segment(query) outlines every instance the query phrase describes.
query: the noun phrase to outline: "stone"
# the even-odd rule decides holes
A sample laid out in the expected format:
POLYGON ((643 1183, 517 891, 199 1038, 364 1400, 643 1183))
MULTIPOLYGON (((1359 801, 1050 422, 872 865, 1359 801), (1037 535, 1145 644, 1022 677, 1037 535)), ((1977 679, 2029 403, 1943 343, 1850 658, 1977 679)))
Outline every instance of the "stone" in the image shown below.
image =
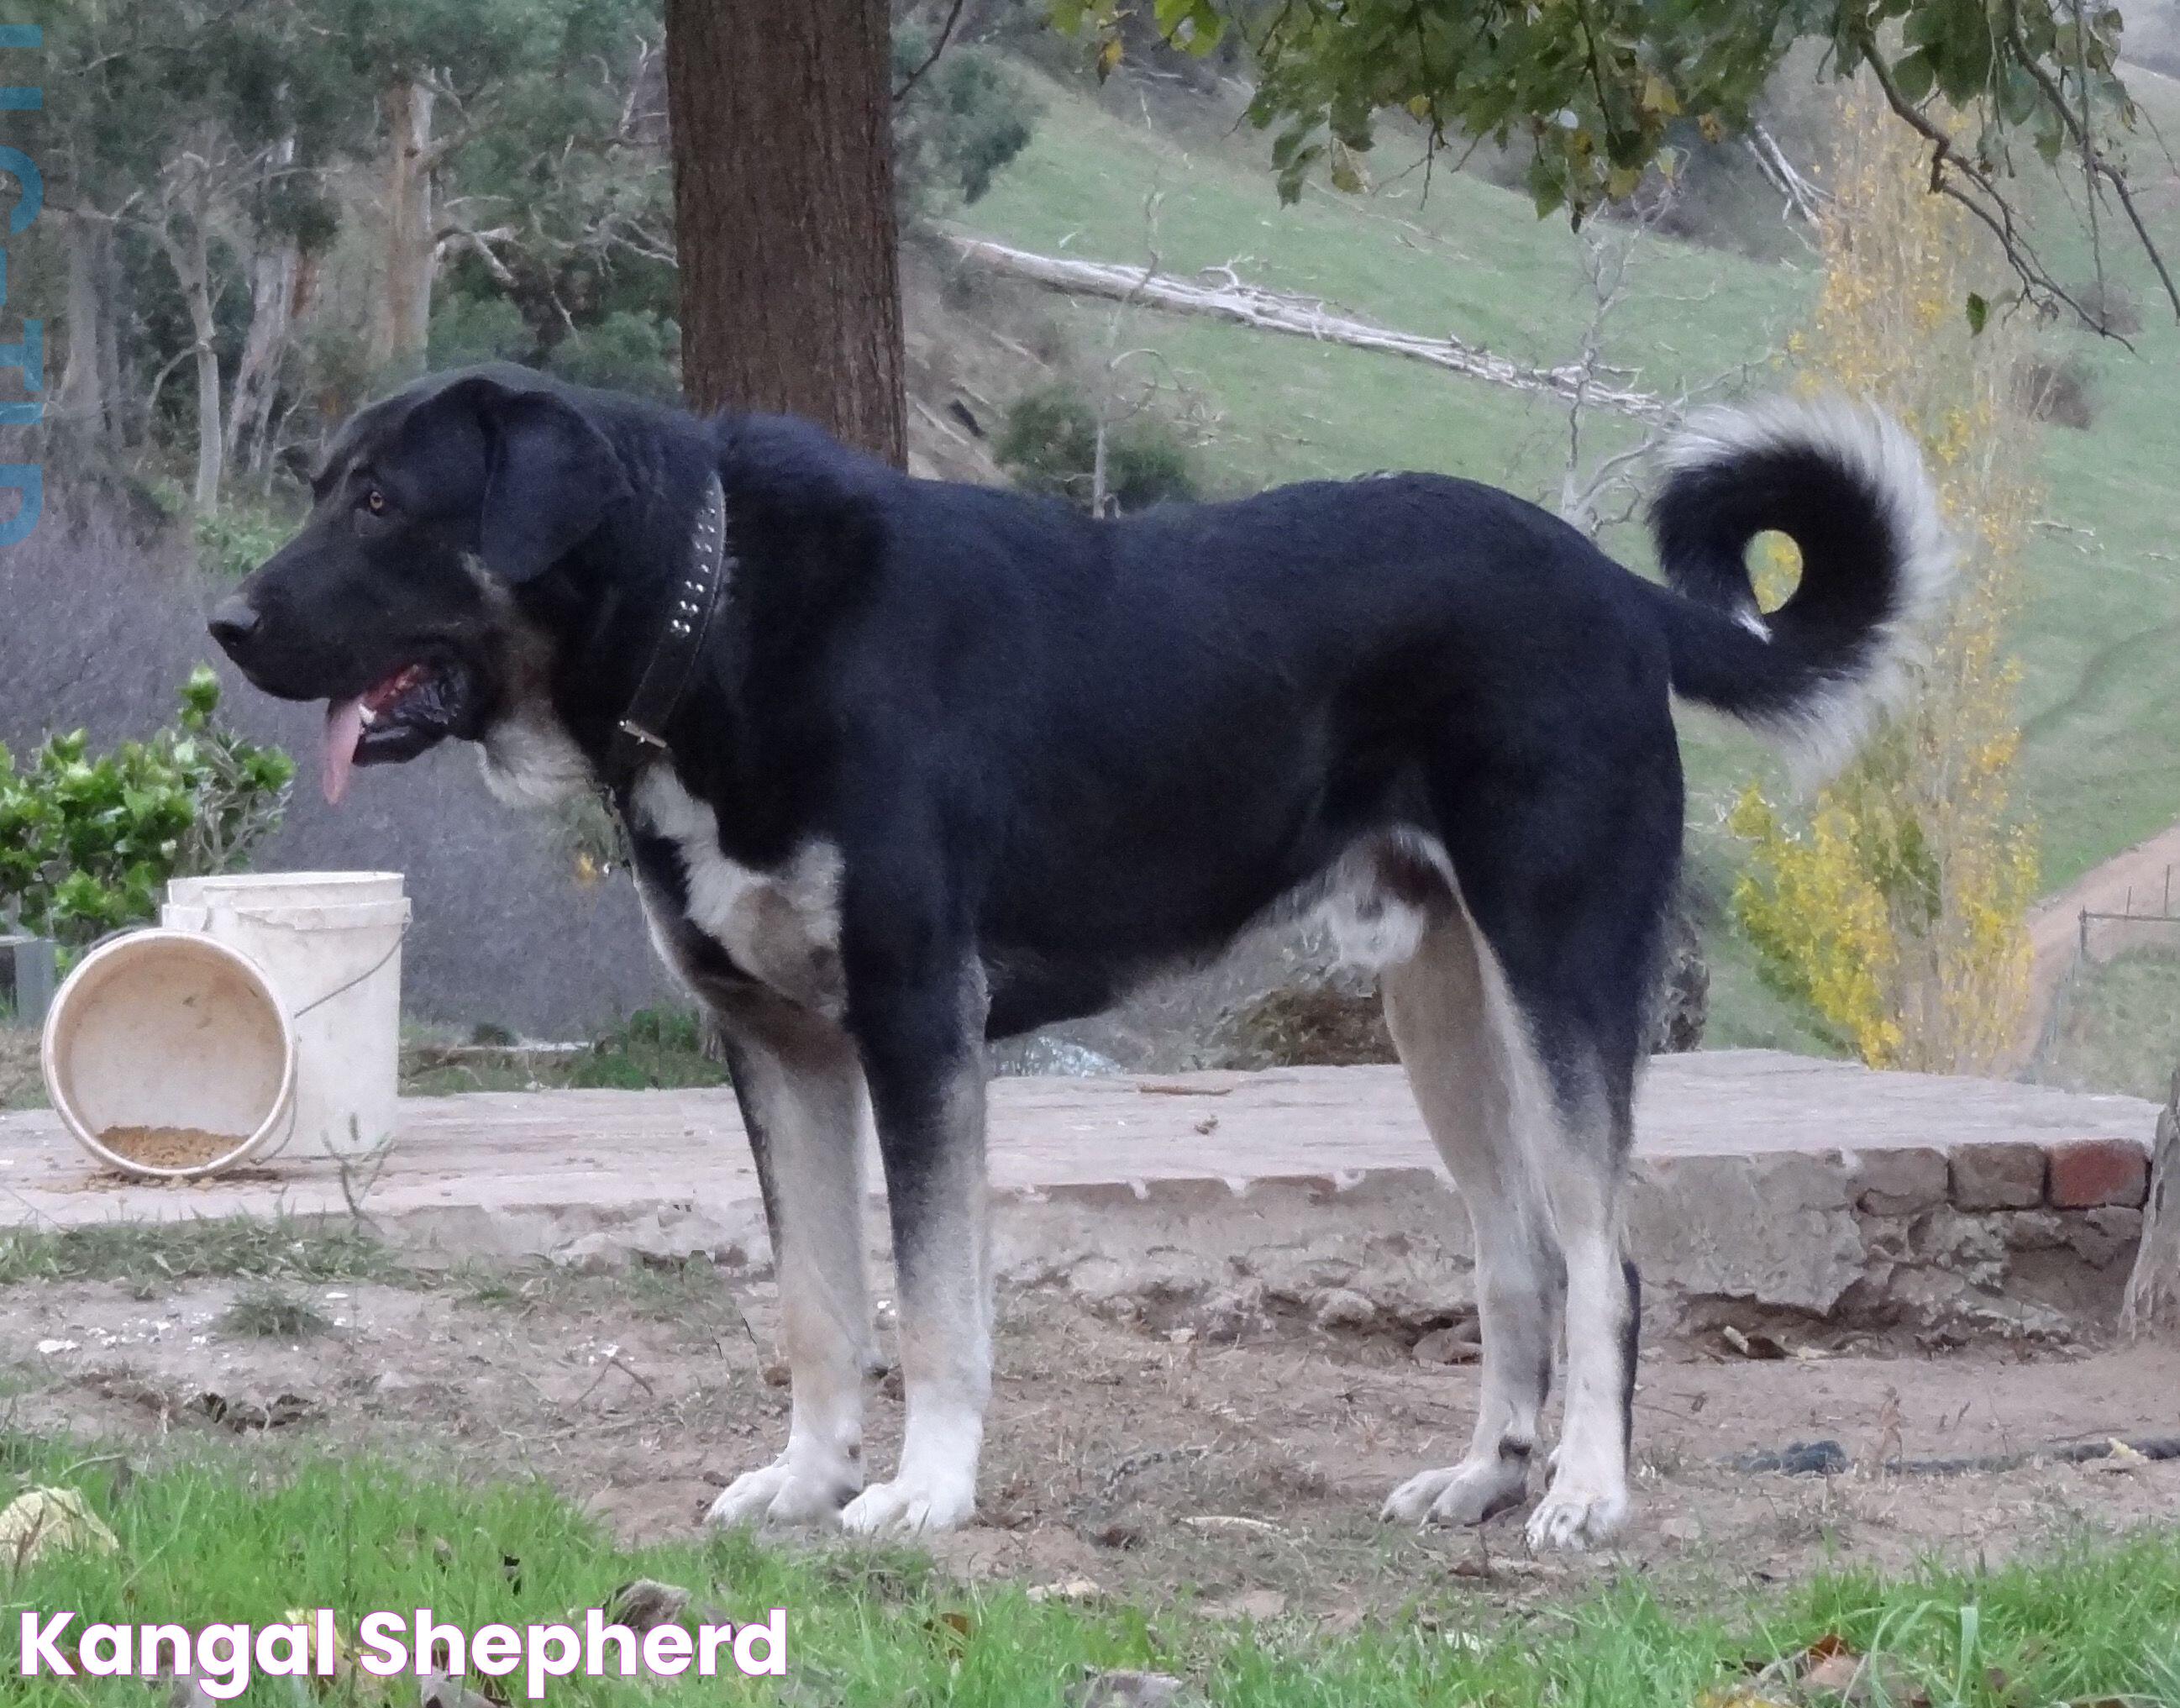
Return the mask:
POLYGON ((1822 1316, 1865 1274, 1865 1250, 1845 1170, 1817 1155, 1781 1151, 1765 1154, 1651 1157, 1630 1178, 1627 1197, 1631 1247, 1639 1253, 1652 1297, 1661 1301, 1668 1293, 1731 1298, 1822 1316))
POLYGON ((1067 1694, 1068 1708, 1164 1708, 1186 1701, 1184 1681, 1175 1676, 1147 1672, 1099 1672, 1079 1681, 1067 1694))
POLYGON ((1955 1148, 1950 1154, 1952 1202, 1956 1208, 1968 1212, 2040 1207, 2045 1194, 2046 1157, 2041 1147, 2034 1143, 2010 1142, 1968 1144, 1955 1148))
POLYGON ((1321 1330, 1366 1329, 1375 1324, 1379 1313, 1376 1303, 1364 1294, 1346 1288, 1328 1287, 1315 1294, 1311 1302, 1314 1323, 1321 1330))
POLYGON ((1687 1053, 1700 1048, 1707 1022, 1709 976, 1700 932, 1686 906, 1676 908, 1667 925, 1658 980, 1647 1019, 1644 1050, 1649 1055, 1687 1053))
POLYGON ((990 1069, 994 1075, 1017 1077, 1089 1077, 1121 1073, 1120 1064, 1102 1053, 1070 1040, 1043 1033, 1034 1033, 996 1045, 989 1054, 990 1069))
POLYGON ((1854 1154, 1854 1177, 1858 1208, 1868 1215, 1904 1215, 1934 1208, 1947 1201, 1950 1182, 1948 1163, 1944 1154, 1932 1148, 1871 1149, 1854 1154))
POLYGON ((2139 1208, 2147 1199, 2149 1158, 2144 1147, 2122 1138, 2087 1138, 2062 1141, 2050 1146, 2050 1201, 2056 1209, 2084 1209, 2105 1207, 2139 1208))
POLYGON ((1416 1363, 1428 1366, 1462 1364, 1478 1361, 1482 1354, 1478 1327, 1473 1324, 1463 1328, 1443 1327, 1430 1331, 1420 1337, 1411 1350, 1416 1363))

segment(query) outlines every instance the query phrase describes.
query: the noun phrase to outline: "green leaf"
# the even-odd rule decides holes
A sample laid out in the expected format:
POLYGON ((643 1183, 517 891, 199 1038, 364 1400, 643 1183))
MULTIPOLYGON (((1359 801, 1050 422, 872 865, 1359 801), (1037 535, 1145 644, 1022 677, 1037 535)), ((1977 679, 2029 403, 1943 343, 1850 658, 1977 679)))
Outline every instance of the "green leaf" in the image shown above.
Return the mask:
POLYGON ((1987 324, 1990 306, 1987 300, 1979 293, 1969 292, 1966 300, 1966 317, 1972 336, 1980 335, 1987 324))
POLYGON ((1902 97, 1912 104, 1919 104, 1930 93, 1935 82, 1935 67, 1927 49, 1918 47, 1896 61, 1891 69, 1893 80, 1902 97))

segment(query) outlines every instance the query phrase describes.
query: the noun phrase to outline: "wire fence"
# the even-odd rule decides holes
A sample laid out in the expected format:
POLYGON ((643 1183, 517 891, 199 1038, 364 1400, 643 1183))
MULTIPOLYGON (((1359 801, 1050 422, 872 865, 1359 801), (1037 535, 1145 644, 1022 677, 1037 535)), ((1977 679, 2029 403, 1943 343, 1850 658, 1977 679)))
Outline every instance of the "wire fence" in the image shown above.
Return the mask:
MULTIPOLYGON (((2129 885, 2117 909, 2083 908, 2078 912, 2073 956, 2056 983, 2045 1015, 2028 1076, 2034 1080, 2064 1081, 2073 1077, 2064 1057, 2084 1006, 2088 988, 2099 972, 2123 954, 2147 950, 2180 956, 2180 869, 2167 864, 2156 889, 2138 891, 2129 885)), ((2160 1017, 2166 1038, 2180 1037, 2180 985, 2175 985, 2174 1012, 2160 1017)))

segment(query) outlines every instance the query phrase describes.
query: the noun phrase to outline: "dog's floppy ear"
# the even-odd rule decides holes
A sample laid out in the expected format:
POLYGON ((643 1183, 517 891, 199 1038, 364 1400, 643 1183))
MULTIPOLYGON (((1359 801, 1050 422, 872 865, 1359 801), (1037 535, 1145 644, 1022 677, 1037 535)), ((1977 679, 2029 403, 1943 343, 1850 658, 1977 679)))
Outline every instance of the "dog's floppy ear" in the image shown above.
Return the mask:
POLYGON ((449 411, 471 417, 482 434, 485 468, 478 514, 478 554, 492 573, 509 583, 522 584, 539 577, 595 532, 612 506, 632 495, 634 488, 625 466, 608 439, 575 402, 547 388, 511 385, 489 375, 472 375, 451 384, 418 412, 446 421, 449 411))

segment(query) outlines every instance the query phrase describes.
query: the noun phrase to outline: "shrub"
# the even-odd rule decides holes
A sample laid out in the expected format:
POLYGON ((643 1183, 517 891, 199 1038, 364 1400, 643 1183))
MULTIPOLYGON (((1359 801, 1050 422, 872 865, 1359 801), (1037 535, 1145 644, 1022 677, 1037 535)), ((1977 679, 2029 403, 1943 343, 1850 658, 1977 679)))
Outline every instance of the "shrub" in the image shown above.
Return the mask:
POLYGON ((609 314, 597 324, 573 330, 553 349, 544 365, 548 372, 570 383, 626 391, 662 401, 671 401, 678 396, 680 329, 673 321, 660 314, 621 311, 609 314))
POLYGON ((83 731, 49 737, 23 767, 0 745, 0 912, 13 912, 25 928, 79 949, 107 932, 155 917, 161 890, 169 877, 229 871, 281 820, 295 771, 285 753, 251 744, 217 719, 220 685, 209 668, 199 665, 182 691, 176 723, 146 742, 124 742, 105 755, 91 756, 83 731))
POLYGON ((534 353, 537 339, 515 303, 504 295, 476 296, 452 294, 432 316, 428 330, 429 361, 434 370, 453 369, 492 361, 522 361, 534 353))
POLYGON ((284 545, 295 531, 295 521, 268 508, 235 504, 212 515, 195 517, 193 525, 193 539, 199 564, 209 574, 224 580, 238 580, 250 573, 284 545))
POLYGON ((2018 362, 2015 374, 2013 406, 2030 419, 2085 431, 2095 424, 2095 405, 2093 374, 2089 364, 2078 355, 2056 361, 2032 354, 2018 362))
MULTIPOLYGON (((995 449, 996 459, 1022 488, 1059 498, 1086 511, 1093 508, 1098 421, 1092 405, 1078 388, 1058 382, 1023 396, 1011 407, 995 449)), ((1188 449, 1168 423, 1153 415, 1140 410, 1107 429, 1105 487, 1112 507, 1123 513, 1160 502, 1194 499, 1199 491, 1188 449)))
MULTIPOLYGON (((896 181, 905 214, 911 218, 936 211, 955 200, 972 204, 986 194, 995 174, 1018 155, 1031 140, 1038 107, 1000 57, 988 48, 956 42, 929 65, 896 107, 894 128, 896 181)), ((911 25, 896 30, 894 45, 894 80, 900 85, 928 59, 935 38, 927 30, 911 25)))

